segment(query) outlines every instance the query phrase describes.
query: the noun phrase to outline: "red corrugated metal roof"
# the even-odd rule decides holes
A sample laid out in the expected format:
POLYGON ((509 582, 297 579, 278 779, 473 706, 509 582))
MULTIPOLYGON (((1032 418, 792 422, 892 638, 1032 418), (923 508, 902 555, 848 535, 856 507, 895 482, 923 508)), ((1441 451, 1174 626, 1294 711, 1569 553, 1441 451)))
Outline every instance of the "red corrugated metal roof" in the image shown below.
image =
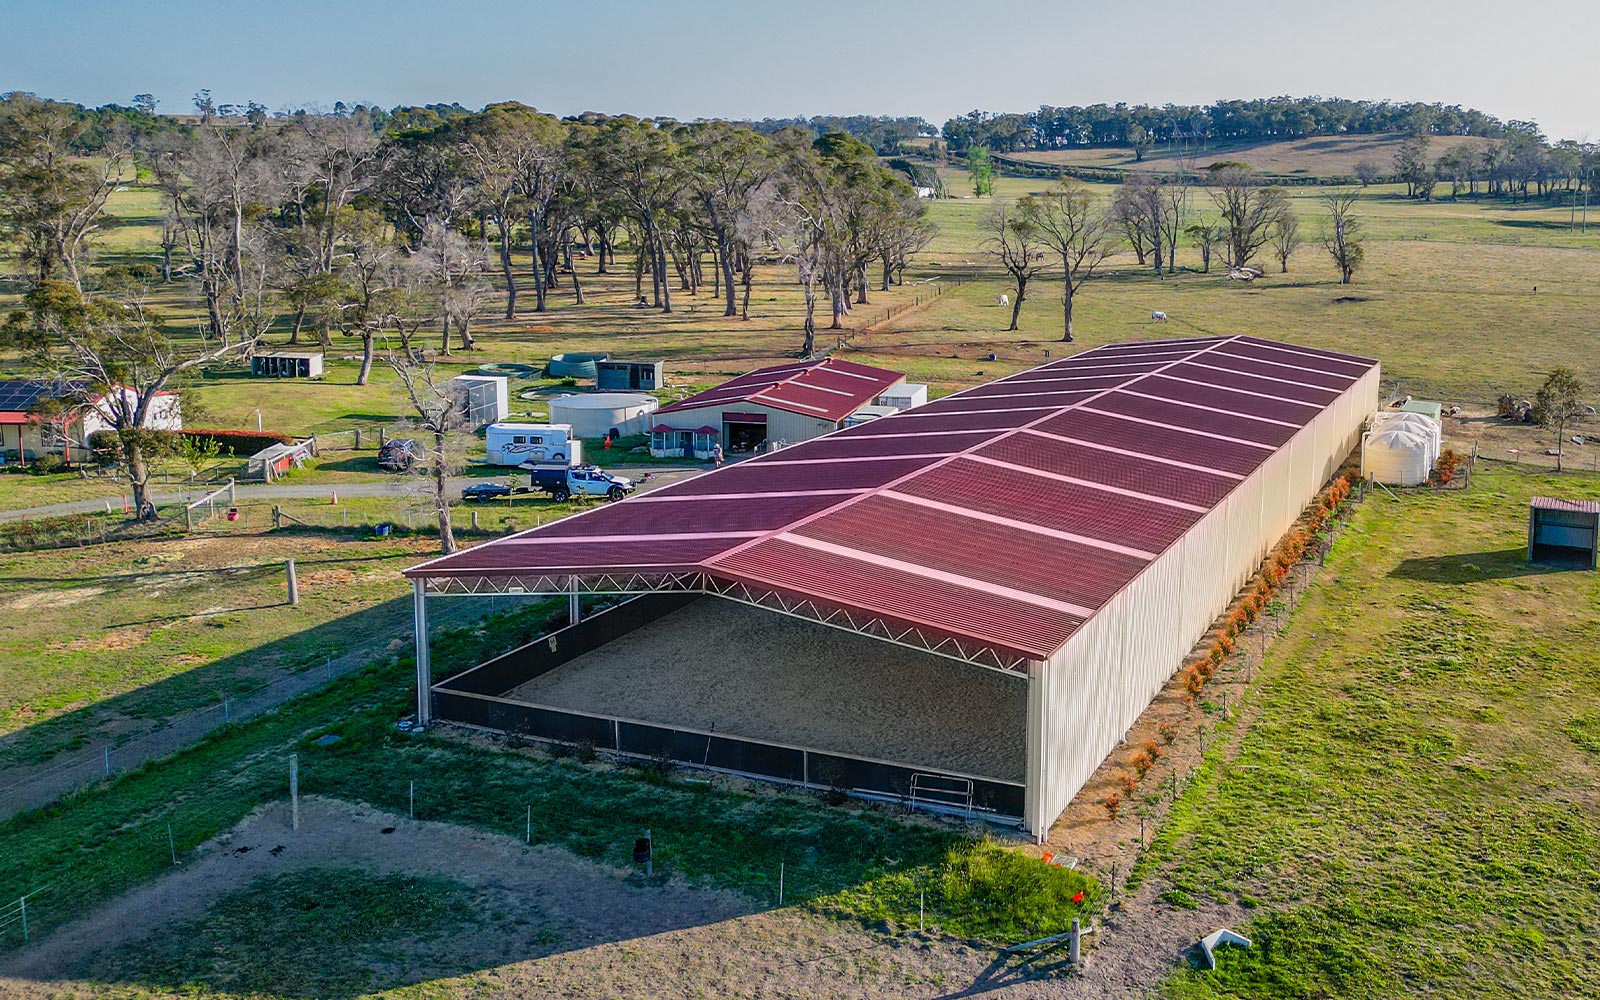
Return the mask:
POLYGON ((660 409, 657 413, 671 413, 713 406, 746 403, 758 404, 789 412, 837 421, 870 403, 891 386, 903 380, 904 374, 833 358, 802 362, 758 369, 716 387, 660 409))
MULTIPOLYGON (((1013 658, 1046 658, 1099 608, 1376 362, 1249 338, 1203 338, 1105 346, 960 393, 908 413, 892 415, 414 568, 407 575, 426 578, 698 572, 714 585, 744 585, 899 628, 911 627, 1013 658)), ((753 400, 807 367, 796 365, 780 378, 750 379, 753 400)))
POLYGON ((1546 497, 1533 497, 1530 502, 1530 506, 1537 509, 1581 513, 1600 514, 1600 501, 1575 500, 1546 497))

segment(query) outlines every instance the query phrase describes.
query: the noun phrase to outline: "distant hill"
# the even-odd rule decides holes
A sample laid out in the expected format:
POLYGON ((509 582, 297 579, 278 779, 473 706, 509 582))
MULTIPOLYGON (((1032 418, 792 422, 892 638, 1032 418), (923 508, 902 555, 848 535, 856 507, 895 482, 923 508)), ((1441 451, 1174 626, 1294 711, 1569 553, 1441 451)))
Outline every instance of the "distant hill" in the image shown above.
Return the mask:
MULTIPOLYGON (((1263 173, 1283 176, 1318 177, 1348 177, 1354 175, 1356 164, 1368 159, 1389 172, 1396 151, 1408 138, 1402 132, 1360 135, 1324 136, 1269 142, 1214 142, 1190 149, 1196 167, 1202 170, 1214 162, 1241 161, 1263 173)), ((1018 152, 1004 155, 1001 159, 1043 166, 1069 166, 1115 170, 1173 170, 1181 152, 1163 145, 1147 150, 1142 162, 1136 162, 1133 149, 1125 146, 1018 152)), ((1432 136, 1427 153, 1430 160, 1461 144, 1478 150, 1505 140, 1468 136, 1432 136)))

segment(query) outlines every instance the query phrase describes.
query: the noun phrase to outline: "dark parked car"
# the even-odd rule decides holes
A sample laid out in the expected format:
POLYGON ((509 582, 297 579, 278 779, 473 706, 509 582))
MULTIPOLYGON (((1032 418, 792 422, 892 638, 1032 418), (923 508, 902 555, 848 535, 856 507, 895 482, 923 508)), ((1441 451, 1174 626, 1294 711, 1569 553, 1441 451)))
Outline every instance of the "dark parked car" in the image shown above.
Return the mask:
POLYGON ((480 502, 508 497, 515 492, 511 486, 495 482, 485 482, 472 485, 462 490, 461 499, 465 502, 480 502))
POLYGON ((408 472, 421 452, 414 439, 391 439, 380 448, 377 458, 380 469, 393 472, 408 472))

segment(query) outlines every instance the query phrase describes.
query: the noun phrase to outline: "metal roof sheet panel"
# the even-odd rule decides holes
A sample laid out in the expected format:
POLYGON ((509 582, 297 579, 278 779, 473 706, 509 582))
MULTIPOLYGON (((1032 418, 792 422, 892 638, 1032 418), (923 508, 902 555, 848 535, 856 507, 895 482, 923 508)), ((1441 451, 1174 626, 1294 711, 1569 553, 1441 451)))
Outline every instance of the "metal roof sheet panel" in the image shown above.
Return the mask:
POLYGON ((1018 530, 951 511, 913 504, 876 494, 794 529, 799 535, 956 576, 976 577, 989 584, 1092 609, 1102 605, 1146 564, 1149 560, 1048 535, 1018 530))
POLYGON ((1044 610, 1029 604, 858 561, 836 558, 775 538, 737 552, 713 564, 710 571, 727 578, 745 580, 858 613, 863 612, 923 629, 967 639, 1027 658, 1042 658, 1067 640, 1085 619, 1044 610))
POLYGON ((1056 479, 1049 479, 1021 470, 961 459, 919 475, 895 487, 897 492, 953 503, 965 508, 1054 530, 1069 532, 1159 553, 1203 516, 1200 512, 1056 479))
POLYGON ((1177 467, 1142 458, 1031 434, 1007 437, 977 451, 979 456, 1052 474, 1099 483, 1115 488, 1184 503, 1205 506, 1215 504, 1237 485, 1237 479, 1177 467))
POLYGON ((1135 388, 1141 393, 1186 403, 1201 405, 1236 414, 1288 422, 1300 427, 1307 423, 1322 409, 1322 405, 1273 399, 1260 395, 1251 395, 1242 391, 1179 381, 1158 374, 1139 382, 1135 388))
POLYGON ((1270 453, 1263 449, 1167 428, 1156 428, 1111 415, 1074 410, 1040 423, 1038 430, 1088 442, 1106 444, 1129 451, 1244 475, 1254 470, 1270 453))
POLYGON ((1265 445, 1280 445, 1292 437, 1297 428, 1252 419, 1246 417, 1123 392, 1111 392, 1094 401, 1090 410, 1116 414, 1214 434, 1219 434, 1265 445))

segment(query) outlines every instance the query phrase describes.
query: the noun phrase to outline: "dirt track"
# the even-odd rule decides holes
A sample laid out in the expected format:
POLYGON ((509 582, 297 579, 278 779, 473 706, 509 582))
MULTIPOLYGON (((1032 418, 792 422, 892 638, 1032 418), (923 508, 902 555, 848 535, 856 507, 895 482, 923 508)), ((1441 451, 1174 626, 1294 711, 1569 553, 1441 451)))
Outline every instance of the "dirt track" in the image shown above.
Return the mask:
MULTIPOLYGON (((1080 977, 1062 969, 1053 955, 1031 970, 997 952, 947 939, 877 933, 793 909, 760 911, 741 896, 674 885, 642 886, 620 873, 561 851, 441 823, 418 822, 337 801, 306 799, 300 832, 289 831, 284 803, 265 807, 203 849, 199 860, 171 875, 141 887, 21 953, 0 974, 0 995, 19 1000, 64 996, 175 996, 160 984, 99 979, 94 974, 108 953, 140 948, 140 941, 178 923, 204 917, 209 903, 258 879, 298 869, 334 865, 450 878, 497 899, 500 906, 523 906, 529 929, 513 935, 468 932, 453 939, 450 967, 408 969, 409 982, 429 982, 430 996, 678 997, 794 997, 927 998, 991 996, 1008 998, 1142 996, 1174 967, 1181 949, 1222 920, 1224 914, 1151 907, 1154 885, 1113 918, 1112 929, 1080 977)), ((372 962, 372 956, 352 954, 349 962, 372 962)))

